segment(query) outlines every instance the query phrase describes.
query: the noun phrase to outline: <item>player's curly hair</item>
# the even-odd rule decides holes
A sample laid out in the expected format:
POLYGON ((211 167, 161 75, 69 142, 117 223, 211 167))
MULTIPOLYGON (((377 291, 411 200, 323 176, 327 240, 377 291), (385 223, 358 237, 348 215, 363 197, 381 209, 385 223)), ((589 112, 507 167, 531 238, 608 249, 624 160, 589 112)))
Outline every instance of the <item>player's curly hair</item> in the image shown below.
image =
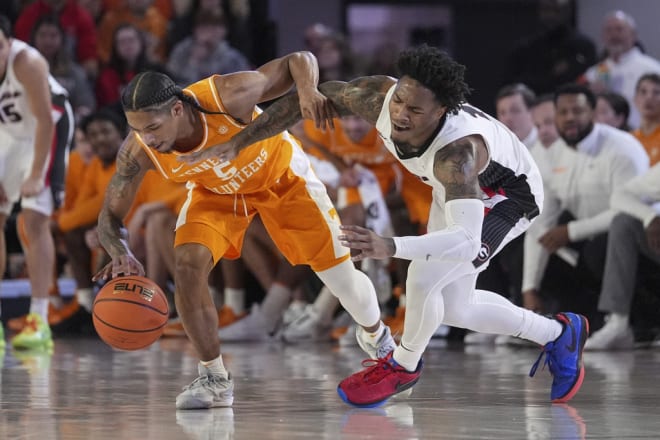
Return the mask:
POLYGON ((211 114, 224 114, 242 124, 241 120, 232 116, 225 112, 212 111, 204 108, 191 96, 183 92, 182 88, 176 85, 172 79, 167 75, 156 71, 146 71, 140 73, 133 78, 122 92, 121 99, 122 106, 125 112, 136 111, 153 112, 168 111, 177 100, 183 101, 202 113, 211 114))
POLYGON ((440 104, 447 107, 447 113, 456 113, 459 109, 461 104, 465 102, 466 96, 470 93, 470 89, 464 80, 465 66, 458 63, 452 59, 444 52, 437 48, 425 44, 417 47, 405 50, 399 55, 396 65, 400 77, 406 76, 415 80, 433 92, 436 99, 440 104))

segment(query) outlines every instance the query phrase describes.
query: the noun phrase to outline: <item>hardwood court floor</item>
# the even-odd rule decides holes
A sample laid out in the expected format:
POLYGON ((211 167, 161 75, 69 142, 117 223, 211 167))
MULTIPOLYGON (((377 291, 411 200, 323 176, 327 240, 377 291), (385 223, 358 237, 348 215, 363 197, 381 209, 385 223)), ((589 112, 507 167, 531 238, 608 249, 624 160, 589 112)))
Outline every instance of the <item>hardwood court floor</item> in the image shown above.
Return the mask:
POLYGON ((582 390, 568 406, 549 404, 550 376, 539 368, 536 378, 526 376, 539 351, 501 347, 474 348, 434 341, 427 353, 424 374, 409 398, 398 398, 377 409, 363 410, 347 407, 334 391, 339 380, 359 367, 362 355, 358 348, 337 348, 329 344, 285 345, 279 342, 224 345, 225 361, 235 378, 235 400, 233 408, 198 411, 176 411, 173 403, 178 392, 196 376, 196 359, 186 339, 162 339, 150 348, 136 352, 115 352, 95 338, 56 340, 53 354, 17 353, 7 346, 0 374, 0 439, 137 439, 146 440, 193 439, 613 439, 660 439, 658 368, 660 364, 660 348, 627 352, 585 354, 587 373, 582 390))

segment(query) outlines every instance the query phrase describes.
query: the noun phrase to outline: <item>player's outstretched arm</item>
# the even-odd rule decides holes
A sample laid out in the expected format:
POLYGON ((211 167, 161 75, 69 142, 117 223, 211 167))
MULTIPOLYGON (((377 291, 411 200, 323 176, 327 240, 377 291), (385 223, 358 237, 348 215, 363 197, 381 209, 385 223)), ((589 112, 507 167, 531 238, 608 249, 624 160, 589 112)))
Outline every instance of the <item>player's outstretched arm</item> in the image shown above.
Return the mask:
MULTIPOLYGON (((108 266, 94 277, 95 279, 106 278, 112 272, 114 277, 116 271, 129 272, 139 272, 139 267, 132 270, 128 267, 122 270, 117 263, 123 258, 131 255, 124 226, 123 219, 129 211, 144 175, 153 165, 131 132, 127 137, 120 149, 117 158, 117 168, 107 188, 103 207, 98 217, 98 233, 100 242, 113 260, 115 267, 108 266)), ((134 262, 122 260, 127 266, 134 265, 134 262)))
MULTIPOLYGON (((192 154, 181 156, 179 160, 189 163, 194 163, 211 158, 217 158, 222 161, 233 159, 241 150, 254 143, 273 136, 292 126, 303 118, 299 104, 297 92, 278 99, 272 104, 258 117, 226 143, 214 146, 192 154)), ((360 116, 369 122, 375 124, 383 104, 386 92, 396 82, 393 78, 385 76, 371 76, 358 78, 350 82, 332 81, 321 84, 318 88, 331 102, 338 115, 342 116, 354 114, 360 116)))

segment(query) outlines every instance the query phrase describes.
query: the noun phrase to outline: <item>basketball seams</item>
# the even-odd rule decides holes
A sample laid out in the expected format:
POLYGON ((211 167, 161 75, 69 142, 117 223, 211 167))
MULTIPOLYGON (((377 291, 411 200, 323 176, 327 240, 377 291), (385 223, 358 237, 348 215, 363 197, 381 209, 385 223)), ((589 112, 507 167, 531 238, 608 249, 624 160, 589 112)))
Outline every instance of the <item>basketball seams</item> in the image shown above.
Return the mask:
POLYGON ((112 298, 102 299, 104 298, 95 300, 95 305, 99 303, 106 302, 121 302, 128 303, 136 305, 150 309, 158 313, 163 316, 169 316, 169 311, 164 312, 151 305, 147 304, 141 302, 123 298, 112 298))

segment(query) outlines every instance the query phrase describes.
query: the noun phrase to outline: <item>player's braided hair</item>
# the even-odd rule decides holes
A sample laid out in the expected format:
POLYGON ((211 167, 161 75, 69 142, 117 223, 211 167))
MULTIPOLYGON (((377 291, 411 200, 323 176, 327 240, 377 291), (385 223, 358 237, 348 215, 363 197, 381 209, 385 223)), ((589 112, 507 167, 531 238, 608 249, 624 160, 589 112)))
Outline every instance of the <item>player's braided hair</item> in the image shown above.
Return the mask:
POLYGON ((437 101, 442 105, 447 107, 447 113, 456 113, 470 92, 470 89, 464 80, 465 67, 452 59, 438 48, 424 45, 402 51, 398 59, 396 65, 400 77, 407 76, 415 80, 433 92, 437 101))
POLYGON ((190 105, 197 110, 203 113, 210 114, 223 114, 228 116, 240 123, 244 125, 244 122, 225 112, 208 110, 203 107, 191 96, 183 92, 182 88, 176 85, 170 77, 162 73, 153 71, 146 71, 140 73, 133 78, 122 93, 121 100, 124 111, 137 111, 156 112, 168 109, 176 100, 180 100, 190 105))

